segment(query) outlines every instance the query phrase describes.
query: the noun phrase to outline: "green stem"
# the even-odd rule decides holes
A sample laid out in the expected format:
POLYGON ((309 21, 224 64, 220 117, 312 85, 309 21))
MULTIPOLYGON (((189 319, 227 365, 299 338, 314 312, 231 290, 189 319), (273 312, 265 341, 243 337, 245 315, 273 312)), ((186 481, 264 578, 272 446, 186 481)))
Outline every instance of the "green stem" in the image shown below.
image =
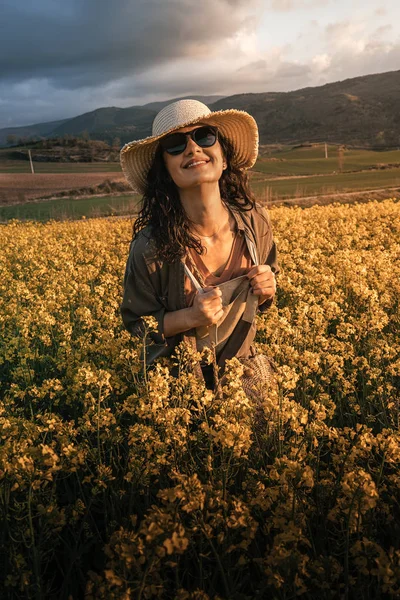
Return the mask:
POLYGON ((100 439, 100 415, 101 395, 101 387, 100 385, 98 397, 97 416, 97 439, 98 457, 99 463, 101 462, 101 458, 100 439))
POLYGON ((150 564, 147 568, 144 574, 143 578, 139 591, 138 596, 138 600, 141 600, 145 587, 147 577, 150 570, 153 565, 154 561, 154 559, 153 559, 150 564))
POLYGON ((202 518, 202 523, 203 525, 202 530, 206 538, 209 543, 217 562, 219 570, 221 575, 227 598, 232 598, 232 596, 229 584, 219 555, 211 539, 207 534, 203 517, 202 518))
POLYGON ((41 600, 42 596, 41 588, 40 573, 40 569, 38 557, 38 553, 36 548, 34 528, 33 526, 32 509, 31 505, 32 501, 32 485, 29 486, 28 503, 28 515, 30 535, 32 544, 33 562, 33 567, 36 585, 36 591, 35 595, 37 600, 41 600))

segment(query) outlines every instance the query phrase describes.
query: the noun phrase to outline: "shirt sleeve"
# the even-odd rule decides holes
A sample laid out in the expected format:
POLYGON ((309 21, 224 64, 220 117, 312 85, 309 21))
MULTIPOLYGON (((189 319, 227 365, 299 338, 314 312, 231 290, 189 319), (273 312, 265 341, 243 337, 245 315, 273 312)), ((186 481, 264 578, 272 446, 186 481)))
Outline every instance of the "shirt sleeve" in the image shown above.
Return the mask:
MULTIPOLYGON (((267 256, 266 260, 264 264, 269 265, 273 273, 277 276, 280 272, 280 268, 278 262, 277 250, 276 245, 274 241, 272 241, 271 248, 267 256)), ((268 299, 261 304, 258 308, 259 312, 264 312, 270 308, 274 301, 275 296, 269 299, 268 299)))
POLYGON ((124 286, 123 297, 120 309, 123 322, 126 328, 132 335, 142 337, 144 330, 143 316, 152 316, 156 319, 159 331, 150 333, 150 337, 154 343, 165 345, 166 341, 164 337, 163 326, 165 308, 160 302, 150 279, 149 271, 144 256, 138 249, 134 241, 131 246, 124 277, 124 286))

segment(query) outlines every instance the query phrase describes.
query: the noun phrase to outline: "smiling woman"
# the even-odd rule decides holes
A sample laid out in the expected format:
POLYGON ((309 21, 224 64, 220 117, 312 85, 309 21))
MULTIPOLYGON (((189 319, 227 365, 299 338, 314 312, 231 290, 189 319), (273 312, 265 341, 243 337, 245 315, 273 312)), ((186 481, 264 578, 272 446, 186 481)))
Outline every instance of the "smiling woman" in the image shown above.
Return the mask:
MULTIPOLYGON (((121 307, 123 323, 134 336, 143 333, 143 316, 154 316, 159 330, 151 335, 154 343, 148 349, 148 363, 160 356, 169 355, 180 341, 185 340, 198 350, 213 348, 221 375, 227 360, 235 356, 244 361, 255 355, 252 343, 256 332, 255 319, 257 310, 265 310, 271 305, 276 289, 275 276, 278 272, 277 255, 268 215, 265 209, 257 205, 249 188, 246 170, 255 164, 258 151, 258 130, 255 120, 246 112, 235 110, 212 112, 206 105, 194 100, 181 100, 165 107, 155 118, 152 136, 126 145, 121 152, 121 164, 126 177, 133 187, 144 195, 142 208, 136 221, 124 278, 124 295, 121 307)), ((215 368, 203 364, 200 372, 209 388, 215 387, 215 368)))
POLYGON ((181 191, 190 189, 195 185, 208 182, 218 181, 221 177, 224 166, 226 167, 217 137, 218 130, 209 126, 200 126, 195 128, 190 127, 182 128, 175 133, 161 140, 160 147, 165 152, 164 159, 167 170, 174 183, 181 191), (188 152, 188 147, 193 149, 193 153, 188 152))

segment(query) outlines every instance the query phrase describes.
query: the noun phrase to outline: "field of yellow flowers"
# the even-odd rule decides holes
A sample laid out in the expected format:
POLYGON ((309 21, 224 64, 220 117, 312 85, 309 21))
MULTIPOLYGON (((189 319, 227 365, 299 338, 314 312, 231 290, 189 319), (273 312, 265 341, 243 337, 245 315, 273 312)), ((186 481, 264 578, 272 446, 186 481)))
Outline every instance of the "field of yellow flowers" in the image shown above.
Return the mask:
POLYGON ((123 277, 133 223, 128 219, 97 219, 75 222, 23 223, 15 221, 1 227, 0 276, 0 567, 0 597, 13 599, 110 600, 173 598, 180 600, 311 599, 315 600, 400 598, 400 435, 399 430, 400 202, 392 199, 377 203, 270 209, 281 265, 276 303, 259 320, 258 346, 277 364, 279 388, 270 390, 255 408, 240 388, 241 365, 233 358, 222 393, 214 395, 200 384, 190 368, 199 357, 183 347, 178 351, 179 378, 170 376, 166 360, 143 374, 140 361, 141 340, 134 340, 123 328, 119 313, 123 277))

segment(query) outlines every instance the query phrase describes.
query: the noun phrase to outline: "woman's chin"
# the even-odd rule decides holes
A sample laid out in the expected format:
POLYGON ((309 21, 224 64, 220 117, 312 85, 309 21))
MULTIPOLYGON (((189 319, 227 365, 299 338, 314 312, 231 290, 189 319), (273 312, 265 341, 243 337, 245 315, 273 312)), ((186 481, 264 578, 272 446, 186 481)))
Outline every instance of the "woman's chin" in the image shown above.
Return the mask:
POLYGON ((199 173, 194 173, 192 177, 186 181, 182 181, 182 180, 178 183, 176 183, 179 189, 185 189, 196 188, 202 185, 209 186, 218 185, 219 177, 213 176, 209 174, 198 172, 199 173))

